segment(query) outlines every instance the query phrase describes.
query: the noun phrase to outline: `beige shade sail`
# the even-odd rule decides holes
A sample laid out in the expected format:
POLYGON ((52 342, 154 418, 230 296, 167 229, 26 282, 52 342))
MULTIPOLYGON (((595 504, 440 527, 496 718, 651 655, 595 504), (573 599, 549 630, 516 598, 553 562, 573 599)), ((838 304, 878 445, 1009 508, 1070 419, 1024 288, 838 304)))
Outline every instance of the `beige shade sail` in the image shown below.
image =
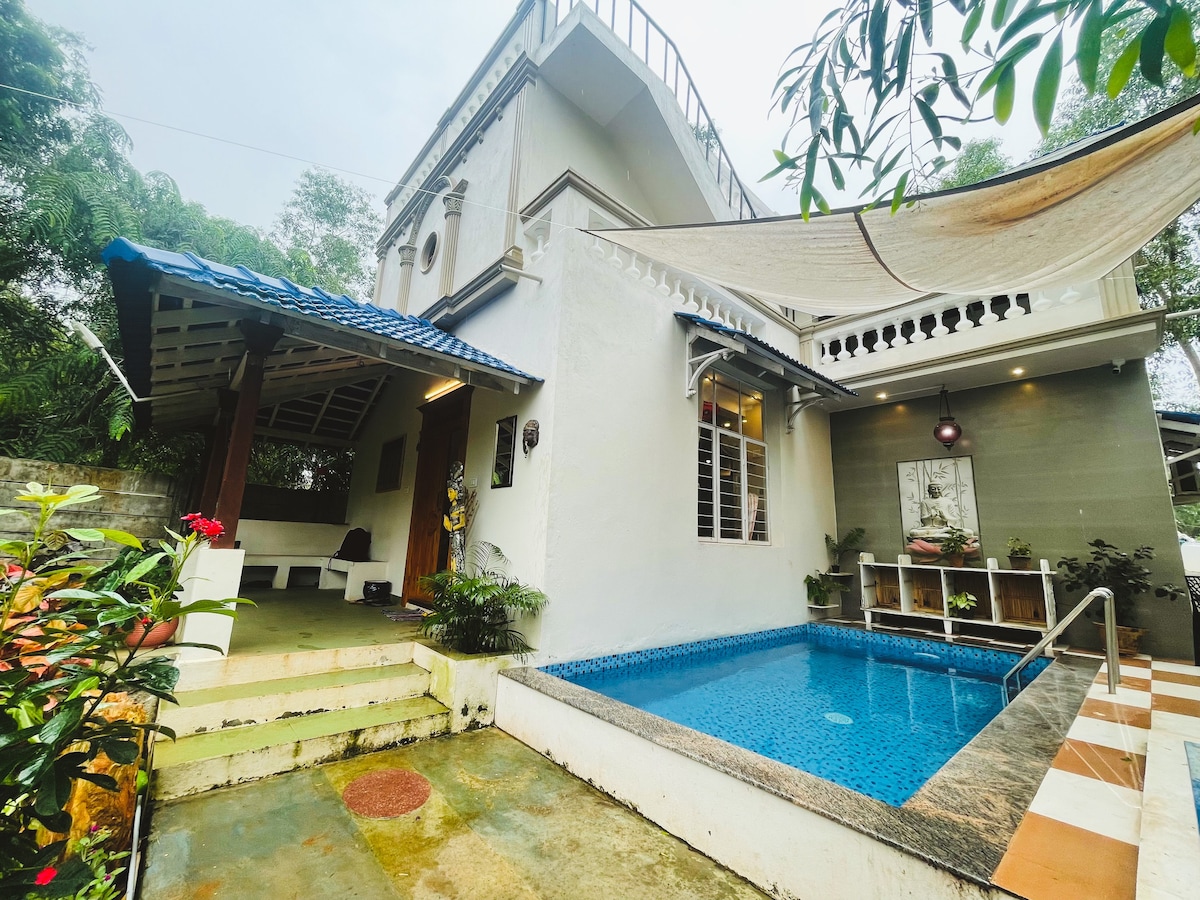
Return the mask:
POLYGON ((974 186, 924 195, 892 214, 888 208, 838 211, 804 220, 798 216, 721 223, 605 230, 592 232, 608 241, 720 285, 817 315, 876 311, 939 293, 981 296, 1022 293, 1100 278, 1115 269, 1200 198, 1200 137, 1192 133, 1200 113, 1199 96, 1135 124, 1116 129, 1030 165, 974 186))

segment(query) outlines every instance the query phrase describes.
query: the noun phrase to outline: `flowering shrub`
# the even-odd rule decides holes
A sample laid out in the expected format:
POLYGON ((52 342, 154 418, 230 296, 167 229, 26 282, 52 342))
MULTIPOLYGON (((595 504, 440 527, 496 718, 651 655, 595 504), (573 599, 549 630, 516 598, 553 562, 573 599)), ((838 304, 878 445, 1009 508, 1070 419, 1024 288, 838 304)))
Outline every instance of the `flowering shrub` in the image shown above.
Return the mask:
POLYGON ((125 639, 136 623, 174 618, 185 613, 236 614, 227 601, 200 600, 184 606, 178 596, 181 570, 191 554, 222 530, 219 523, 194 514, 184 519, 191 528, 186 536, 167 530, 174 543, 158 541, 158 550, 150 553, 136 537, 116 530, 84 528, 54 529, 52 519, 57 510, 98 499, 98 488, 82 484, 60 492, 32 482, 16 500, 33 506, 26 510, 0 509, 0 517, 25 513, 33 523, 31 539, 0 541, 0 704, 0 886, 4 895, 44 897, 109 897, 102 893, 78 893, 83 886, 72 860, 63 863, 64 841, 38 847, 37 829, 66 833, 72 821, 65 809, 75 781, 84 780, 110 790, 117 786, 112 776, 91 771, 88 764, 101 754, 120 766, 134 763, 149 732, 173 733, 160 725, 110 721, 101 713, 107 698, 118 692, 145 692, 169 701, 179 673, 169 657, 144 655, 139 641, 127 648, 125 639), (94 559, 106 541, 126 548, 111 564, 98 564, 94 559))

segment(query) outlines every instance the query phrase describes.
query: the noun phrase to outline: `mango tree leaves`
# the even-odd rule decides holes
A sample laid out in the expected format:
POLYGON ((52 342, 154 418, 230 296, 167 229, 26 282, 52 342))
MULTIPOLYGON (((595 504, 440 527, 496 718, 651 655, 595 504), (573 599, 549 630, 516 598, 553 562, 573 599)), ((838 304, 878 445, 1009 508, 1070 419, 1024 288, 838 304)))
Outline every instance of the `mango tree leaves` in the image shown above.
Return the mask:
POLYGON ((812 40, 793 51, 774 89, 778 107, 793 117, 768 178, 783 175, 798 188, 802 215, 828 207, 823 191, 868 183, 860 195, 869 205, 886 204, 897 211, 908 191, 921 191, 948 161, 938 151, 962 146, 959 127, 991 117, 1003 125, 1027 102, 1043 135, 1048 131, 1060 92, 1064 67, 1072 66, 1088 94, 1103 88, 1111 99, 1124 92, 1135 69, 1155 86, 1181 74, 1194 78, 1198 70, 1195 0, 951 0, 944 5, 928 0, 848 0, 824 18, 812 40), (869 173, 869 178, 853 178, 854 169, 869 173), (797 149, 787 150, 794 131, 797 149))

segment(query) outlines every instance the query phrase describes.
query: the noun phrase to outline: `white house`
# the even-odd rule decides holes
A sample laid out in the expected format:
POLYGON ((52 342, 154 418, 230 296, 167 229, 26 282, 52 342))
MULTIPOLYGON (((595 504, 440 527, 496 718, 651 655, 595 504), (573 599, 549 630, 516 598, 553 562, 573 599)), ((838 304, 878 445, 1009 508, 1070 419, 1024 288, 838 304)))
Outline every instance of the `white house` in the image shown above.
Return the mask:
MULTIPOLYGON (((581 658, 795 624, 809 617, 803 579, 828 567, 823 535, 866 527, 865 549, 888 561, 905 551, 897 465, 911 460, 971 458, 981 556, 1003 559, 1009 536, 1032 542, 1036 559, 1082 554, 1092 538, 1157 547, 1161 580, 1183 582, 1169 494, 1143 360, 1160 342, 1161 312, 1141 310, 1128 261, 1104 277, 1008 295, 935 294, 883 310, 823 318, 719 284, 589 233, 605 229, 760 219, 772 215, 738 178, 675 46, 635 4, 525 1, 389 196, 373 306, 331 313, 324 295, 130 245, 111 256, 132 380, 162 425, 212 422, 220 389, 237 388, 259 358, 262 394, 249 401, 260 433, 352 444, 358 450, 346 522, 368 530, 396 594, 416 596, 419 578, 445 565, 444 488, 450 465, 460 459, 477 501, 469 536, 502 546, 517 576, 545 590, 552 602, 525 630, 541 661, 581 658), (932 438, 944 387, 964 433, 949 452, 932 438), (537 445, 523 448, 525 430, 536 431, 537 445)), ((1191 658, 1190 610, 1182 603, 1147 607, 1142 617, 1156 655, 1191 658)), ((269 529, 243 522, 247 551, 269 529)), ((857 615, 858 590, 846 594, 845 610, 857 615)))

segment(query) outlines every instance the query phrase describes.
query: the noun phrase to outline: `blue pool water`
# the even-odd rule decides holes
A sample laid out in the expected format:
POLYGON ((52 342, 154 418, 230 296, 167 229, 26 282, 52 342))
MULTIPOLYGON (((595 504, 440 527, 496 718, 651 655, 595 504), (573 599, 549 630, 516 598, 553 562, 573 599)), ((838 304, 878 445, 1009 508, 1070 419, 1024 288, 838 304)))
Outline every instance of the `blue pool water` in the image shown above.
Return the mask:
MULTIPOLYGON (((827 626, 807 625, 789 629, 546 667, 546 671, 587 688, 897 806, 907 800, 1002 709, 1000 676, 1017 661, 1017 655, 827 626)), ((1049 663, 1039 659, 1028 670, 1031 679, 1049 663)))

